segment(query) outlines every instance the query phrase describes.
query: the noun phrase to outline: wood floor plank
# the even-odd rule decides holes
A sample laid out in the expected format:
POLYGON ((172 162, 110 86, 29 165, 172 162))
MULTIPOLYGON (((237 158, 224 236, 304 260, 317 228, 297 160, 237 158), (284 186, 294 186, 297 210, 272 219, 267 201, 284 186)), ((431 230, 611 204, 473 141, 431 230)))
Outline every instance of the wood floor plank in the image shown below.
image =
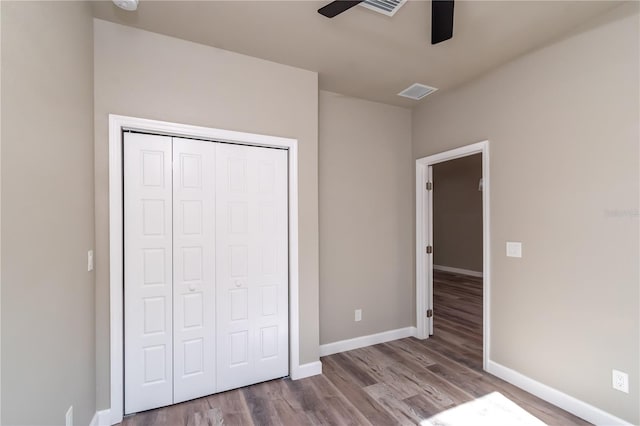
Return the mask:
POLYGON ((428 368, 434 365, 433 363, 425 364, 421 364, 414 354, 406 351, 393 350, 393 342, 388 343, 372 347, 382 352, 394 353, 400 355, 400 359, 391 368, 395 370, 396 381, 401 383, 408 388, 412 389, 413 395, 404 395, 399 391, 397 395, 399 399, 409 398, 416 395, 422 395, 431 400, 433 403, 442 408, 450 407, 458 402, 472 400, 472 395, 444 380, 431 372, 428 368))
POLYGON ((412 381, 408 381, 399 368, 400 364, 392 359, 384 356, 381 352, 377 351, 373 348, 364 348, 357 351, 351 351, 351 356, 355 359, 368 365, 371 371, 372 376, 376 379, 377 383, 366 388, 383 383, 396 395, 397 399, 404 399, 417 394, 421 392, 421 387, 417 385, 412 381), (368 356, 361 358, 357 354, 363 354, 365 349, 368 356))
POLYGON ((208 410, 195 412, 188 416, 186 426, 220 426, 224 424, 224 418, 222 412, 217 408, 213 408, 208 410))
POLYGON ((337 358, 327 357, 323 359, 323 373, 352 404, 357 407, 362 414, 371 424, 378 425, 386 425, 395 423, 394 418, 369 395, 363 388, 353 380, 351 374, 343 366, 336 362, 337 358))
POLYGON ((352 379, 357 381, 360 386, 366 386, 377 383, 377 382, 372 376, 370 371, 354 361, 353 360, 347 352, 335 354, 330 356, 342 365, 350 372, 352 379))
POLYGON ((278 416, 277 412, 270 399, 266 388, 268 383, 259 384, 242 388, 242 393, 247 405, 252 421, 256 426, 269 425, 281 425, 283 424, 278 416))
POLYGON ((338 418, 339 424, 358 425, 366 425, 370 424, 366 417, 358 410, 349 399, 345 398, 343 394, 336 387, 333 383, 324 376, 313 376, 310 381, 322 397, 327 407, 339 414, 338 418))
MULTIPOLYGON (((283 379, 262 383, 175 405, 139 413, 123 420, 124 426, 146 426, 291 425, 295 426, 318 425, 416 425, 448 410, 497 392, 548 425, 587 425, 588 423, 482 370, 482 293, 482 279, 438 271, 434 271, 434 335, 425 340, 408 338, 323 357, 323 375, 295 381, 283 379)), ((469 419, 467 424, 458 426, 473 425, 473 419, 469 419)), ((484 409, 478 416, 490 414, 484 409)), ((438 419, 434 418, 432 423, 439 424, 438 419)))
POLYGON ((206 397, 206 399, 211 407, 220 411, 223 417, 223 423, 226 425, 252 425, 253 423, 245 400, 241 390, 233 390, 206 397))
POLYGON ((421 419, 416 411, 412 407, 402 400, 398 398, 394 388, 393 389, 385 383, 379 383, 365 388, 365 391, 384 408, 387 412, 393 416, 395 424, 404 425, 413 425, 419 423, 421 419))
POLYGON ((401 343, 407 339, 400 339, 400 340, 372 346, 371 349, 384 353, 388 358, 393 359, 397 362, 405 362, 408 360, 415 363, 413 365, 417 368, 422 368, 427 366, 436 364, 436 361, 427 353, 423 351, 415 351, 414 348, 407 348, 401 343), (393 344, 397 342, 400 343, 399 345, 395 346, 393 344))
POLYGON ((441 412, 447 408, 443 407, 435 403, 429 398, 423 395, 416 395, 403 401, 408 405, 412 407, 418 416, 422 419, 427 419, 441 412))

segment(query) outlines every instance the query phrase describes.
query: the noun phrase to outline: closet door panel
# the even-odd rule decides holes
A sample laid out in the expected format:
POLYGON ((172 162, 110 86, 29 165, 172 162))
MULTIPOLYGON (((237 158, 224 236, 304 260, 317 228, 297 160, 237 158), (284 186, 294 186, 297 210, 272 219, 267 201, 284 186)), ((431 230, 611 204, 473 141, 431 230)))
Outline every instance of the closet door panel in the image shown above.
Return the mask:
POLYGON ((288 375, 288 253, 287 192, 287 152, 281 150, 216 143, 216 255, 218 388, 218 392, 288 375))
POLYGON ((137 412, 171 404, 173 400, 172 377, 172 209, 171 201, 172 197, 171 137, 126 133, 124 147, 124 275, 124 336, 125 414, 137 412))
POLYGON ((173 218, 173 249, 174 357, 174 404, 214 393, 216 388, 215 375, 215 211, 215 143, 173 137, 173 218))
POLYGON ((254 344, 257 349, 254 355, 255 371, 254 381, 258 382, 289 375, 289 359, 288 342, 289 336, 288 271, 288 181, 287 150, 259 148, 253 153, 253 160, 256 176, 255 193, 252 197, 254 205, 253 212, 253 222, 255 223, 256 261, 252 264, 256 287, 254 291, 256 327, 254 344))

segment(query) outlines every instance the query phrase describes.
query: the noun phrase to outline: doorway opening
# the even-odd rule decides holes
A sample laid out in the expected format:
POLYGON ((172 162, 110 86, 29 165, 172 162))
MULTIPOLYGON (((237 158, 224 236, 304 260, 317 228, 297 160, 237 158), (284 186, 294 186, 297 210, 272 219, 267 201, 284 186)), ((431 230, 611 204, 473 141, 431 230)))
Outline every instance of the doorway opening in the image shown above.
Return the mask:
POLYGON ((477 366, 486 370, 489 357, 490 314, 489 305, 490 283, 489 224, 489 142, 484 141, 416 160, 416 291, 417 337, 424 340, 439 333, 464 341, 465 350, 473 352, 477 355, 477 366))

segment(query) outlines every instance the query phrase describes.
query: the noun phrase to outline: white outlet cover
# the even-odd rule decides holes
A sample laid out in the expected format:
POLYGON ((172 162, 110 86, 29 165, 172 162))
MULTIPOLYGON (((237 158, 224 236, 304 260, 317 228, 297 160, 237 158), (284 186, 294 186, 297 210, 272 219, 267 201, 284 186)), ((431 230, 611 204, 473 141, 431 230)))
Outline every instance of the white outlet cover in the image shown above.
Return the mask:
POLYGON ((612 387, 616 390, 621 391, 625 393, 629 393, 629 387, 628 374, 614 369, 612 372, 612 387))
POLYGON ((522 243, 520 242, 506 242, 506 256, 509 257, 514 257, 521 258, 522 256, 522 243))
POLYGON ((361 321, 362 317, 362 310, 360 309, 356 309, 355 312, 355 317, 354 319, 356 322, 361 321))

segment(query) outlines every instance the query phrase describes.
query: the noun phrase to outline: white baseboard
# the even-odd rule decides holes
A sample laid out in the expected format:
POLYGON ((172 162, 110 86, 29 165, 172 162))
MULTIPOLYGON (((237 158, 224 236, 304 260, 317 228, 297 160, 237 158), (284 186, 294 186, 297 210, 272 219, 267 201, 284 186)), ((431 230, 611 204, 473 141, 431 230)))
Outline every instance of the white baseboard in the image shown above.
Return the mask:
POLYGON ((483 272, 464 269, 460 268, 444 266, 440 265, 433 265, 433 269, 445 272, 449 272, 459 274, 467 275, 475 277, 483 277, 483 272))
POLYGON ((296 380, 304 378, 322 374, 322 365, 321 361, 316 361, 309 363, 300 365, 296 368, 293 368, 290 375, 292 380, 296 380))
POLYGON ((322 345, 320 345, 320 357, 337 353, 351 350, 373 345, 403 338, 415 336, 416 334, 416 327, 404 327, 406 328, 397 329, 369 335, 359 337, 335 342, 322 345))
POLYGON ((536 396, 579 417, 596 425, 631 425, 631 424, 611 414, 562 392, 537 381, 516 371, 490 360, 487 362, 487 372, 492 374, 536 396))
POLYGON ((93 417, 89 426, 110 426, 110 411, 111 410, 107 409, 105 410, 101 410, 96 412, 93 417))

